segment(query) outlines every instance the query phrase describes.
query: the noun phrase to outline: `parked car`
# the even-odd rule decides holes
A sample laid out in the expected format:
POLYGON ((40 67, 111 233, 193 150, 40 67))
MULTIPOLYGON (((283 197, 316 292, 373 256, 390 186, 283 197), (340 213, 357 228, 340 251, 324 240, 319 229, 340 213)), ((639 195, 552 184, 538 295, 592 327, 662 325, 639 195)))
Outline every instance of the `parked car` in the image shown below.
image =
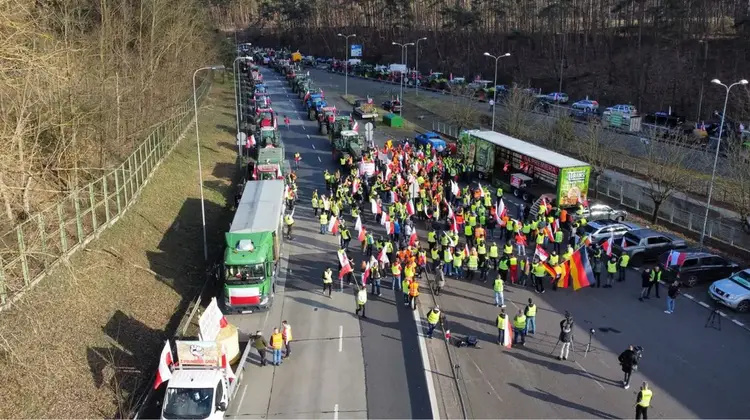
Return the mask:
POLYGON ((399 100, 388 100, 384 102, 383 101, 382 108, 385 110, 390 111, 394 113, 400 113, 401 111, 401 104, 399 100))
POLYGON ((418 145, 423 145, 430 144, 433 149, 440 153, 446 150, 446 143, 444 139, 438 134, 433 132, 426 132, 426 133, 415 136, 415 140, 418 145))
POLYGON ((617 222, 613 220, 604 219, 602 220, 589 222, 582 228, 585 233, 593 243, 599 243, 601 239, 608 240, 611 236, 618 240, 626 233, 632 230, 640 229, 640 227, 633 224, 617 222))
POLYGON ((746 269, 741 271, 734 273, 726 278, 716 281, 709 287, 708 294, 714 300, 739 312, 746 312, 750 311, 750 269, 746 269))
POLYGON ((669 250, 682 249, 686 248, 687 244, 685 240, 660 232, 649 229, 638 229, 627 232, 623 235, 622 240, 613 244, 613 253, 620 255, 627 253, 631 258, 631 262, 634 266, 643 264, 644 262, 657 260, 660 255, 669 250), (625 246, 623 247, 623 241, 625 246))
POLYGON ((585 206, 583 215, 588 221, 605 220, 624 221, 628 215, 628 212, 624 210, 612 208, 611 206, 601 203, 593 203, 586 207, 585 206))
POLYGON ((720 256, 698 250, 685 249, 674 254, 674 258, 669 258, 673 255, 672 251, 663 253, 659 258, 659 263, 664 271, 662 279, 666 282, 679 281, 683 286, 693 287, 701 283, 710 282, 724 278, 739 270, 739 265, 720 256))
POLYGON ((636 108, 632 105, 619 104, 611 107, 607 107, 605 111, 604 110, 604 115, 608 115, 614 113, 620 113, 624 116, 630 116, 638 114, 636 108))
POLYGON ((585 99, 579 101, 572 104, 572 108, 582 110, 589 112, 593 112, 599 108, 599 103, 594 100, 585 99))
POLYGON ((649 124, 671 128, 679 127, 685 124, 686 120, 685 116, 679 116, 672 113, 668 111, 659 111, 652 114, 648 114, 644 116, 643 123, 649 124))
POLYGON ((560 92, 553 92, 545 95, 545 99, 551 102, 556 103, 563 104, 567 104, 569 100, 569 98, 567 94, 560 92))
POLYGON ((601 122, 601 115, 598 109, 591 112, 578 109, 570 109, 570 118, 577 122, 588 123, 594 123, 601 122))

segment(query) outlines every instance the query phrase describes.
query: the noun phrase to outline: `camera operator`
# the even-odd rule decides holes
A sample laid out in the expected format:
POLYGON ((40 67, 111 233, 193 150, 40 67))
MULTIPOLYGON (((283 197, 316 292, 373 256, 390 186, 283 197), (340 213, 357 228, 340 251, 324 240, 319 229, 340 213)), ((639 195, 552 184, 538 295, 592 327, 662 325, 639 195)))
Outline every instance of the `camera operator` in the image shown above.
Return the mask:
POLYGON ((565 317, 560 323, 560 331, 559 340, 562 344, 560 355, 558 356, 558 360, 567 360, 573 337, 572 328, 573 330, 574 322, 572 316, 569 312, 565 311, 565 317))
POLYGON ((626 350, 619 355, 618 359, 624 373, 623 385, 624 389, 628 389, 630 385, 630 378, 633 371, 638 369, 638 364, 639 358, 637 355, 633 345, 630 345, 626 350))

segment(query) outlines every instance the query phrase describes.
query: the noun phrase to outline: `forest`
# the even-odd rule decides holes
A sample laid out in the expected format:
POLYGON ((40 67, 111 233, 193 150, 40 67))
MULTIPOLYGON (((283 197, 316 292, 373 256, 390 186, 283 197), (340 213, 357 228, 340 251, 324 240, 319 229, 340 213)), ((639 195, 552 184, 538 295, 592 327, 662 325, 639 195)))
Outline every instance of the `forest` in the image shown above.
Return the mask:
MULTIPOLYGON (((357 34, 357 43, 363 45, 364 61, 383 64, 400 62, 400 50, 390 42, 411 42, 426 37, 419 47, 419 70, 425 73, 432 71, 451 72, 457 77, 493 79, 494 63, 482 54, 486 51, 496 55, 510 52, 513 56, 499 62, 498 83, 527 85, 548 92, 557 90, 562 74, 562 90, 576 100, 587 96, 607 106, 619 103, 629 103, 646 112, 673 110, 692 121, 710 118, 713 112, 723 105, 725 90, 708 83, 713 77, 729 83, 750 77, 750 2, 736 0, 300 0, 211 0, 211 16, 216 26, 226 31, 241 31, 243 40, 269 46, 282 45, 309 54, 343 58, 345 45, 337 33, 357 34)), ((750 94, 746 88, 735 88, 728 104, 734 118, 747 121, 750 116, 750 94)), ((415 51, 410 47, 407 63, 415 63, 415 51)))

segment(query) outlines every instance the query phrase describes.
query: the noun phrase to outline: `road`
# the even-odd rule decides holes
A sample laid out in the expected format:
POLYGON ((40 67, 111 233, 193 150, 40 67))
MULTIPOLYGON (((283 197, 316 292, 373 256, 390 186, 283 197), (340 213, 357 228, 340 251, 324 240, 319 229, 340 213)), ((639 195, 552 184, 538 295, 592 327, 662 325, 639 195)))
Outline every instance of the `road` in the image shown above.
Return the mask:
MULTIPOLYGON (((448 318, 447 327, 455 334, 477 335, 482 345, 479 349, 453 349, 470 418, 624 418, 632 416, 637 387, 643 379, 650 383, 655 394, 650 415, 655 418, 719 417, 730 418, 745 418, 750 407, 745 396, 746 373, 750 368, 750 362, 743 356, 750 343, 750 336, 746 330, 724 319, 720 330, 704 327, 710 312, 695 301, 682 297, 678 299, 674 315, 665 314, 665 289, 660 290, 662 298, 640 302, 636 299, 640 290, 640 274, 632 270, 624 283, 617 283, 613 289, 560 290, 539 295, 526 288, 510 286, 506 288, 507 312, 513 312, 522 307, 530 296, 539 306, 538 333, 529 339, 526 347, 507 350, 493 344, 497 333, 493 323, 498 311, 493 303, 490 284, 449 279, 446 292, 436 299, 448 318), (571 311, 576 321, 574 352, 570 362, 559 362, 548 355, 556 343, 561 315, 566 310, 571 311), (622 376, 616 356, 630 344, 645 347, 641 371, 635 374, 629 391, 618 386, 622 376), (591 328, 596 332, 591 338, 591 351, 585 354, 591 328)), ((696 289, 685 292, 698 300, 705 299, 696 289)), ((429 345, 434 346, 438 340, 432 340, 429 345)), ((509 197, 511 205, 517 202, 509 197)))
MULTIPOLYGON (((287 157, 291 162, 295 152, 302 153, 302 162, 297 173, 301 201, 295 212, 295 239, 285 242, 275 305, 268 312, 228 317, 230 322, 238 326, 244 336, 259 330, 268 336, 273 328, 286 319, 293 328, 293 356, 279 367, 260 367, 254 350, 245 367, 237 395, 230 405, 227 416, 236 418, 433 418, 432 410, 440 411, 442 417, 455 416, 456 403, 450 401, 450 367, 445 347, 426 353, 424 339, 418 332, 414 314, 396 302, 393 290, 384 290, 382 297, 370 299, 367 305, 367 319, 358 319, 354 314, 355 301, 352 287, 344 285, 341 292, 336 286, 331 299, 321 293, 321 275, 326 267, 336 268, 337 237, 322 234, 308 202, 313 190, 324 192, 323 169, 333 169, 328 138, 317 135, 317 124, 306 119, 296 95, 291 95, 283 81, 272 70, 262 69, 275 109, 280 116, 287 115, 291 118, 291 130, 281 129, 287 157)), ((339 99, 333 100, 338 107, 349 108, 339 99)), ((383 133, 378 131, 378 142, 383 143, 383 133)), ((359 252, 353 252, 354 258, 359 259, 359 252)))

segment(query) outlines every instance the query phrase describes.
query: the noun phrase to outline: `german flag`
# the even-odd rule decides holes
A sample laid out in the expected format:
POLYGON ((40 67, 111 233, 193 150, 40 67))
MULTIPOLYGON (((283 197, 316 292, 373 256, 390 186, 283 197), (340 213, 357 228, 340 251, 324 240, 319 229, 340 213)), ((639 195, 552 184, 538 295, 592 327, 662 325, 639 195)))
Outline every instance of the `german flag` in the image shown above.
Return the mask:
POLYGON ((560 279, 558 283, 558 287, 561 288, 568 288, 570 283, 570 261, 566 261, 561 264, 562 270, 561 278, 560 279))
POLYGON ((582 247, 573 253, 571 259, 569 260, 570 268, 570 277, 572 280, 574 290, 577 290, 581 288, 590 286, 594 282, 594 277, 587 253, 587 247, 582 247))

